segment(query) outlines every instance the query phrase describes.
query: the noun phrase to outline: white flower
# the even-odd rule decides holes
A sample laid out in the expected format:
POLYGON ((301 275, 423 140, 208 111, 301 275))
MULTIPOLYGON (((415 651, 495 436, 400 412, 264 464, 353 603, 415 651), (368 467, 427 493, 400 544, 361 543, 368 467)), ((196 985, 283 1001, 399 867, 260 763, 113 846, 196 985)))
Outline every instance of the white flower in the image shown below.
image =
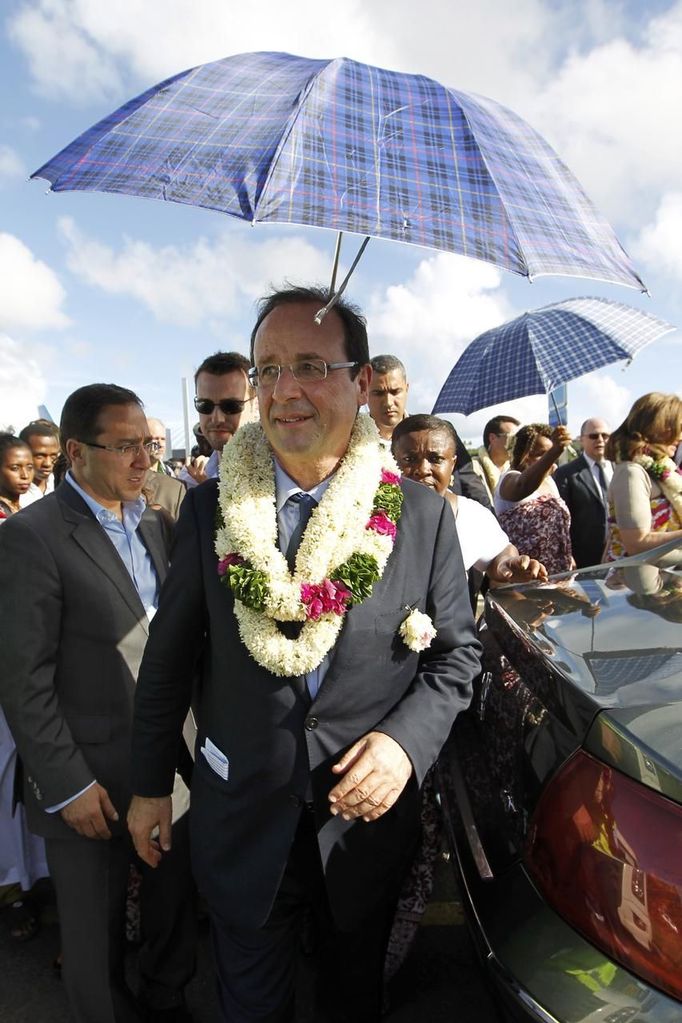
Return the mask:
POLYGON ((419 652, 428 648, 435 637, 437 632, 430 617, 414 608, 400 625, 399 634, 409 649, 419 652))

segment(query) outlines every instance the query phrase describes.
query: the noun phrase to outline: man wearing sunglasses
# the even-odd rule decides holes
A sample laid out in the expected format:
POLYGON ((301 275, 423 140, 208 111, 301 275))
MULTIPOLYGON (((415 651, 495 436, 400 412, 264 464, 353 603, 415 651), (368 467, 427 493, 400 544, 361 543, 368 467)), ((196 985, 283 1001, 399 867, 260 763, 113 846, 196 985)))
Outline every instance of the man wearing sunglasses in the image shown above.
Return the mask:
MULTIPOLYGON (((138 957, 141 1006, 135 1004, 124 980, 125 914, 128 872, 133 853, 124 822, 130 796, 130 734, 137 673, 168 565, 169 529, 163 516, 149 508, 141 494, 155 449, 139 398, 130 390, 106 383, 80 387, 66 399, 60 422, 61 445, 71 467, 64 480, 52 493, 3 524, 0 534, 0 617, 3 627, 0 697, 23 764, 23 796, 30 830, 45 838, 48 866, 56 889, 63 955, 62 973, 73 1019, 81 1023, 133 1023, 189 1020, 182 993, 194 970, 195 921, 188 850, 187 817, 181 815, 180 795, 186 810, 187 790, 174 772, 174 854, 157 873, 142 865, 143 940, 138 957)), ((181 756, 191 769, 189 750, 179 746, 174 769, 181 756)))
POLYGON ((189 489, 209 479, 217 477, 221 453, 241 424, 257 418, 257 399, 248 379, 249 360, 238 352, 218 352, 204 360, 195 373, 195 391, 194 406, 199 415, 201 433, 212 449, 212 454, 202 468, 186 465, 179 477, 189 489))
POLYGON ((578 568, 601 563, 607 532, 607 492, 613 473, 612 463, 604 459, 605 447, 611 431, 602 418, 590 418, 582 424, 580 435, 582 454, 557 469, 554 478, 561 496, 568 506, 571 517, 571 539, 572 551, 578 568))

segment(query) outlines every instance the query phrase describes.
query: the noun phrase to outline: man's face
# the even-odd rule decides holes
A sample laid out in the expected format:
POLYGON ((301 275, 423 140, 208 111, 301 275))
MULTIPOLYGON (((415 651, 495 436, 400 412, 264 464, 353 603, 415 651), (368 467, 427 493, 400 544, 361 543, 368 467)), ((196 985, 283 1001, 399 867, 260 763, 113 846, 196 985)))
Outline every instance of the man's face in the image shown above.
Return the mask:
POLYGON ((385 374, 372 373, 370 383, 368 402, 369 412, 383 436, 390 436, 394 428, 404 417, 409 386, 400 370, 393 370, 385 374))
POLYGON ((288 366, 300 360, 321 359, 328 363, 349 362, 345 342, 343 324, 337 313, 332 309, 319 326, 313 320, 318 304, 305 302, 276 307, 260 325, 255 339, 254 363, 257 370, 274 363, 283 366, 281 374, 274 386, 258 386, 260 417, 265 435, 282 466, 297 482, 311 486, 331 473, 345 452, 359 407, 366 402, 369 368, 364 365, 353 380, 350 369, 329 370, 326 379, 302 383, 295 379, 288 366))
POLYGON ((604 420, 597 418, 586 421, 584 425, 580 438, 583 450, 587 455, 596 461, 602 461, 604 457, 604 453, 606 442, 610 436, 610 432, 608 427, 604 420))
POLYGON ((160 420, 153 418, 147 419, 148 427, 148 435, 150 440, 158 445, 156 452, 152 456, 153 462, 164 460, 166 451, 166 431, 164 425, 160 420))
POLYGON ((487 443, 488 451, 493 461, 497 457, 502 458, 504 455, 504 460, 508 460, 511 442, 511 438, 513 438, 518 430, 518 426, 512 422, 501 422, 496 433, 489 433, 487 443))
POLYGON ((59 443, 55 437, 35 435, 29 435, 28 442, 31 450, 35 474, 34 478, 36 482, 47 480, 52 472, 60 450, 59 443))
POLYGON ((124 501, 134 501, 140 496, 151 458, 141 445, 149 440, 146 419, 142 410, 136 403, 104 406, 99 414, 97 436, 86 439, 102 445, 112 445, 118 448, 127 445, 138 446, 138 451, 129 452, 123 455, 118 452, 88 446, 77 439, 67 439, 66 445, 73 475, 78 483, 101 504, 108 508, 115 509, 124 501))
POLYGON ((249 392, 250 388, 245 373, 238 369, 219 376, 204 372, 199 373, 196 383, 196 399, 209 399, 215 405, 210 413, 198 413, 202 433, 214 451, 220 451, 236 432, 240 425, 253 418, 253 407, 257 402, 249 392), (233 413, 225 413, 217 403, 224 400, 239 401, 244 403, 241 410, 233 413))

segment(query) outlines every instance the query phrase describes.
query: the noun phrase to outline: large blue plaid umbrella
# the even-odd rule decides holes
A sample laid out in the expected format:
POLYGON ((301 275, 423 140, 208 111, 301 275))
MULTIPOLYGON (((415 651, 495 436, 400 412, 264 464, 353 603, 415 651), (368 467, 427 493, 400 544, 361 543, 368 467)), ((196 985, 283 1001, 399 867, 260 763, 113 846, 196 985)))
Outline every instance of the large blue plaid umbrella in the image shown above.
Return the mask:
POLYGON ((382 70, 347 59, 315 60, 278 53, 256 53, 233 56, 186 71, 146 90, 84 133, 32 175, 49 179, 53 191, 78 189, 126 193, 215 209, 247 221, 309 225, 401 241, 463 254, 532 278, 548 274, 584 276, 646 289, 611 229, 550 146, 516 114, 488 99, 449 89, 425 77, 382 70))
POLYGON ((573 298, 534 310, 481 334, 469 344, 451 371, 441 390, 433 409, 433 413, 456 412, 466 414, 506 401, 529 395, 548 393, 561 384, 608 364, 631 358, 644 347, 676 327, 641 310, 601 298, 573 298))

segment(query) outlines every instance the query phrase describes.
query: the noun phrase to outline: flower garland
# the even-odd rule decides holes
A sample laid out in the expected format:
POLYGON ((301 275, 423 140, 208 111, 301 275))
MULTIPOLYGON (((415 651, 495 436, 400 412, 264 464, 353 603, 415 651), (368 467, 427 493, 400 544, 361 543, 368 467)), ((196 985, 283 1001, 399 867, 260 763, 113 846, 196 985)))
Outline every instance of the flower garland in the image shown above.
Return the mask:
POLYGON ((656 460, 647 453, 634 456, 633 461, 644 468, 648 475, 657 482, 664 496, 670 504, 680 524, 682 525, 682 468, 678 467, 670 457, 663 457, 656 460))
POLYGON ((348 608, 365 600, 384 571, 394 543, 403 498, 398 470, 391 456, 379 447, 376 427, 368 415, 357 416, 346 455, 307 524, 297 555, 293 575, 278 545, 273 455, 259 423, 248 423, 240 429, 222 454, 219 491, 219 516, 215 543, 219 574, 234 593, 236 616, 242 641, 259 664, 278 676, 298 676, 316 669, 334 644, 348 608), (277 622, 303 622, 299 637, 290 640, 279 628, 277 622))

